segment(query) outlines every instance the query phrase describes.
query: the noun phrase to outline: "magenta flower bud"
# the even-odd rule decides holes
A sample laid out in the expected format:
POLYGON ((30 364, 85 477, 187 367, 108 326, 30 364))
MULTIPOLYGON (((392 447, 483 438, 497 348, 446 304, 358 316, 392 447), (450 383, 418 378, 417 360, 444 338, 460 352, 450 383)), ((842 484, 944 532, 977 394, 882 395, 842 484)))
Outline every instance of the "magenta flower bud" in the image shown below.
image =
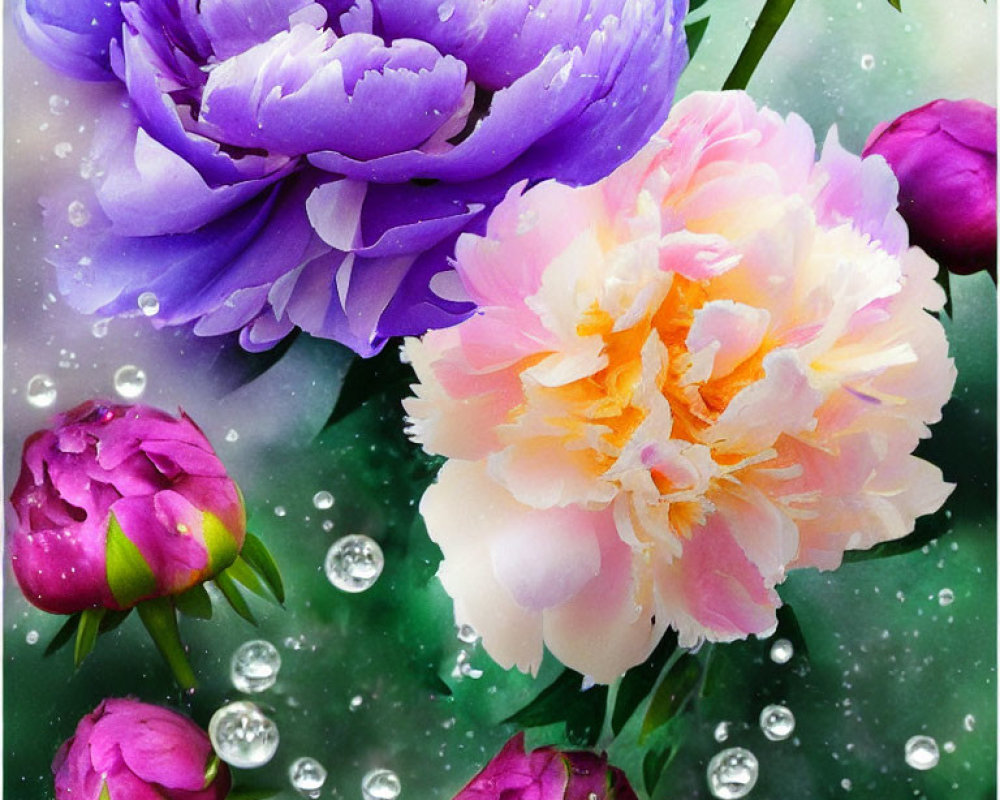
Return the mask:
POLYGON ((638 800, 622 771, 608 764, 606 756, 584 751, 561 751, 552 747, 545 747, 526 753, 524 749, 524 733, 517 733, 479 774, 472 779, 456 796, 454 800, 591 800, 638 800))
POLYGON ((27 599, 45 611, 67 614, 94 608, 126 610, 147 599, 180 594, 220 573, 236 559, 245 541, 245 512, 241 495, 201 430, 182 412, 179 419, 149 406, 100 404, 91 400, 56 418, 54 425, 29 437, 24 446, 21 472, 11 497, 16 519, 9 545, 15 575, 27 599))
POLYGON ((952 272, 966 275, 986 268, 996 281, 997 220, 996 213, 996 146, 997 130, 996 109, 974 100, 937 100, 904 114, 892 122, 878 125, 867 140, 863 155, 882 155, 889 164, 899 181, 899 210, 909 228, 911 241, 952 272))
POLYGON ((52 765, 57 800, 142 800, 154 798, 165 800, 221 800, 227 796, 232 782, 228 768, 214 753, 208 735, 187 717, 170 710, 129 699, 110 698, 101 702, 95 710, 81 719, 73 736, 59 748, 52 765))

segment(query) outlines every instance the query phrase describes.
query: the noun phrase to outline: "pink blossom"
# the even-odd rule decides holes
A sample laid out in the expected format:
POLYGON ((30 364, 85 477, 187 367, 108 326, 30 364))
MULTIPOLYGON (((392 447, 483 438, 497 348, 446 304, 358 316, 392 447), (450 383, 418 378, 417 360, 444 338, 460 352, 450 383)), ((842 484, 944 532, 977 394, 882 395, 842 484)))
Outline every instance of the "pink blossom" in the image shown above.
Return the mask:
POLYGON ((837 568, 845 552, 907 535, 918 516, 937 510, 952 490, 935 467, 911 454, 949 397, 956 376, 942 327, 928 311, 941 309, 945 297, 933 279, 938 266, 920 250, 907 248, 905 225, 895 209, 896 181, 882 159, 863 160, 843 150, 832 130, 817 161, 813 134, 802 118, 757 109, 747 94, 698 93, 679 103, 656 139, 608 178, 591 187, 571 188, 551 182, 512 189, 490 218, 486 236, 463 235, 457 246, 457 273, 481 310, 456 327, 408 340, 405 349, 420 380, 406 405, 412 439, 448 460, 420 503, 429 533, 444 553, 438 577, 454 600, 456 620, 479 630, 485 647, 501 665, 536 671, 546 646, 560 661, 605 683, 646 658, 668 627, 676 628, 682 645, 731 640, 772 630, 780 601, 776 588, 791 567, 837 568))

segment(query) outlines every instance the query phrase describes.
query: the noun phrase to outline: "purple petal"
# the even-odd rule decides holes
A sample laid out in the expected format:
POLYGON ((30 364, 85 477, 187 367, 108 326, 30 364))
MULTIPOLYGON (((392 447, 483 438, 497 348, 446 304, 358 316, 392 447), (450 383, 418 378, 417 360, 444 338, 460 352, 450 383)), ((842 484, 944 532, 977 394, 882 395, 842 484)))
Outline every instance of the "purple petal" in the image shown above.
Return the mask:
POLYGON ((201 0, 199 7, 201 24, 208 35, 215 57, 221 61, 237 55, 254 46, 266 41, 279 32, 287 31, 296 24, 303 23, 318 29, 322 28, 327 19, 327 13, 323 6, 310 0, 201 0))
POLYGON ((17 0, 14 12, 14 22, 23 40, 35 55, 59 71, 81 80, 92 81, 107 81, 116 79, 111 70, 109 51, 110 40, 121 35, 122 17, 119 3, 100 0, 17 0))

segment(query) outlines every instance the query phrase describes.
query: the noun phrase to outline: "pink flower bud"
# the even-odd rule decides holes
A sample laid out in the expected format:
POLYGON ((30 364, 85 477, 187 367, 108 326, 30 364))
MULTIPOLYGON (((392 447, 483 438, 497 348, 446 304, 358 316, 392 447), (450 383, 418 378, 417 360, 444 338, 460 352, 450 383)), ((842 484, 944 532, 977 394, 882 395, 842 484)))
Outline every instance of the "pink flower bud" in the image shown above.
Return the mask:
POLYGON ((94 607, 124 610, 147 598, 178 594, 216 575, 235 560, 245 537, 245 513, 241 495, 201 430, 182 412, 179 419, 149 406, 101 404, 91 400, 56 418, 52 427, 29 436, 23 451, 22 470, 10 499, 17 518, 9 545, 15 575, 29 602, 52 613, 72 613, 94 607))
POLYGON ((94 798, 113 800, 133 800, 156 797, 166 800, 222 800, 229 792, 231 780, 227 766, 216 757, 206 733, 185 716, 170 710, 129 699, 110 698, 102 701, 95 711, 81 719, 73 736, 61 746, 52 764, 57 800, 80 800, 94 798))

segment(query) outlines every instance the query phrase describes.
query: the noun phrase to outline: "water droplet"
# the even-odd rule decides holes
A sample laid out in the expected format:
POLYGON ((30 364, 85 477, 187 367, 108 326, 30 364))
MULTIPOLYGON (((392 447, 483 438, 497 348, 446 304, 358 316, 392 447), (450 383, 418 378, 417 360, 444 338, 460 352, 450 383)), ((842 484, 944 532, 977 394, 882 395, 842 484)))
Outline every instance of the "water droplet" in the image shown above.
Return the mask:
POLYGON ((267 640, 252 640, 241 645, 233 654, 231 661, 230 677, 233 685, 239 692, 255 693, 267 690, 275 684, 281 665, 281 658, 276 648, 267 640))
POLYGON ((213 747, 220 758, 233 766, 241 768, 256 768, 268 763, 276 752, 279 742, 279 735, 275 723, 264 715, 255 704, 238 700, 219 709, 212 716, 208 730, 213 747))
POLYGON ((457 638, 462 642, 468 644, 474 643, 480 638, 478 632, 470 625, 464 624, 457 627, 457 638))
POLYGON ((713 731, 713 736, 716 742, 720 743, 724 742, 729 738, 730 728, 730 722, 726 721, 720 721, 713 731))
POLYGON ((948 606, 954 601, 955 597, 953 590, 949 588, 942 588, 938 594, 938 601, 941 606, 948 606))
POLYGON ((734 800, 745 797, 755 785, 758 775, 758 761, 751 752, 743 748, 736 747, 724 750, 716 754, 709 763, 707 771, 708 783, 712 796, 721 800, 734 800))
POLYGON ((773 662, 777 664, 785 664, 791 659, 794 653, 794 648, 792 643, 787 639, 782 638, 775 641, 770 648, 770 657, 773 662))
POLYGON ((147 291, 140 294, 137 299, 137 305, 144 316, 149 317, 155 316, 160 311, 160 305, 158 297, 152 292, 147 291))
POLYGON ((963 719, 963 726, 965 730, 969 732, 973 731, 976 723, 975 717, 971 714, 967 714, 963 719))
POLYGON ((952 741, 947 741, 943 743, 942 748, 946 753, 954 753, 956 749, 956 744, 952 741))
POLYGON ((354 593, 363 591, 369 588, 376 582, 382 571, 384 564, 384 558, 380 547, 373 539, 364 535, 348 535, 335 542, 328 551, 325 561, 325 572, 330 582, 337 588, 343 591, 354 593))
POLYGON ((141 396, 145 390, 147 380, 145 371, 134 365, 124 365, 114 372, 113 382, 115 390, 120 396, 126 399, 135 399, 141 396))
POLYGON ((437 9, 437 13, 438 17, 441 22, 446 22, 453 16, 455 9, 455 4, 451 0, 447 0, 439 5, 437 9))
POLYGON ((29 404, 37 408, 47 408, 53 405, 57 396, 57 392, 54 381, 47 375, 39 374, 34 376, 28 381, 26 389, 26 396, 29 404))
POLYGON ((537 224, 539 220, 539 216, 537 211, 533 209, 527 209, 519 214, 517 222, 516 235, 523 235, 531 231, 537 224))
POLYGON ((321 527, 325 532, 329 532, 333 530, 334 524, 332 520, 327 519, 322 522, 321 527))
POLYGON ((399 778, 393 771, 386 769, 374 769, 365 774, 361 783, 362 794, 365 800, 395 800, 401 794, 401 784, 399 778))
POLYGON ((846 791, 850 791, 852 788, 852 784, 851 779, 845 778, 840 781, 841 787, 846 791))
POLYGON ((759 725, 766 738, 772 741, 782 741, 788 738, 793 733, 795 726, 794 716, 790 709, 781 705, 773 704, 765 707, 761 712, 759 719, 759 725))
POLYGON ((274 507, 274 512, 275 516, 280 517, 286 516, 287 512, 284 506, 279 505, 274 507))
POLYGON ((334 504, 334 496, 328 491, 323 490, 315 493, 312 501, 314 506, 318 509, 323 510, 330 509, 334 504))
POLYGON ((58 115, 63 113, 71 102, 66 98, 58 94, 54 94, 49 97, 48 103, 51 114, 58 115))
POLYGON ((349 708, 351 711, 355 711, 361 707, 364 701, 362 695, 354 695, 349 702, 349 708))
POLYGON ((25 640, 28 645, 32 645, 36 644, 39 640, 40 636, 37 630, 30 630, 26 633, 25 640))
POLYGON ((106 337, 108 333, 110 320, 109 318, 104 318, 95 321, 90 328, 93 336, 98 339, 106 337))
POLYGON ((226 433, 224 437, 224 441, 231 443, 238 441, 239 437, 238 432, 234 429, 230 428, 226 433))
POLYGON ((320 792, 327 778, 327 772, 323 765, 315 759, 310 757, 300 757, 291 764, 288 771, 290 783, 295 790, 307 797, 316 798, 320 796, 320 792))
POLYGON ((912 737, 906 742, 904 750, 906 763, 911 767, 918 770, 929 770, 938 764, 940 755, 937 743, 932 737, 920 735, 912 737))
POLYGON ((72 153, 73 147, 71 143, 66 141, 63 141, 56 144, 53 148, 53 152, 59 159, 64 159, 72 153))
POLYGON ((72 200, 67 207, 67 217, 70 224, 74 227, 84 227, 89 223, 91 216, 89 211, 84 203, 78 200, 72 200))
POLYGON ((860 65, 863 70, 867 71, 871 71, 876 66, 875 57, 871 54, 863 54, 860 60, 860 65))

